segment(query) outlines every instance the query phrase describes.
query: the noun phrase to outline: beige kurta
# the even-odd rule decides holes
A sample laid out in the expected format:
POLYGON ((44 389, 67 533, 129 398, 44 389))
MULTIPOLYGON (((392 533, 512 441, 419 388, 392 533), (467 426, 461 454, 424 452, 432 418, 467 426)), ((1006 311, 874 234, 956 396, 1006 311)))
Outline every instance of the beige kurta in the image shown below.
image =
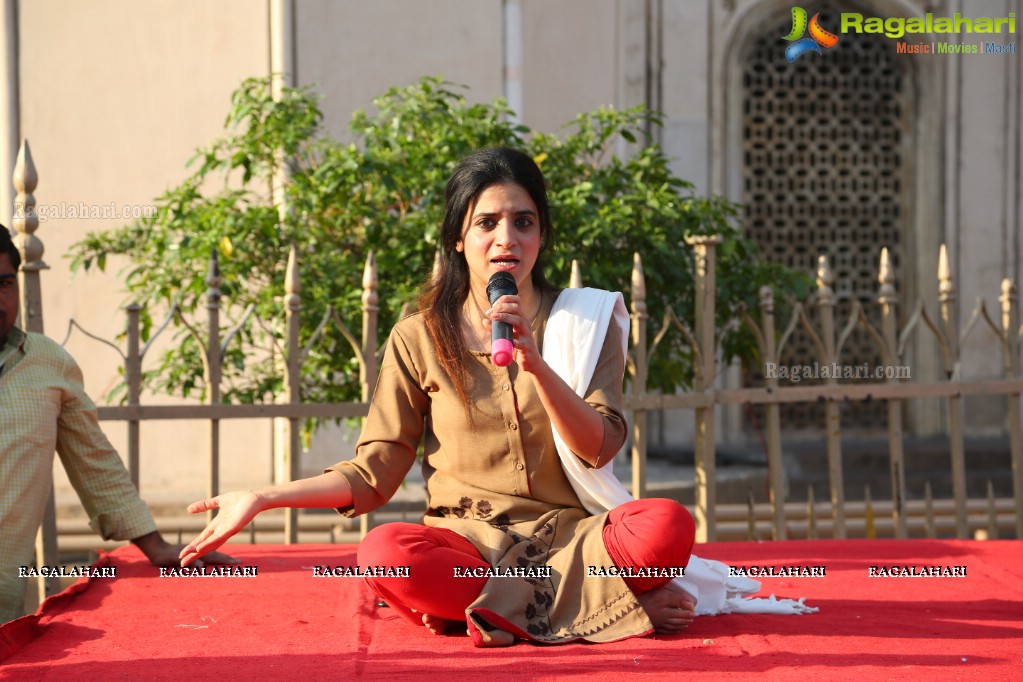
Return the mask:
MULTIPOLYGON (((493 567, 550 566, 551 578, 491 578, 466 616, 482 616, 489 623, 542 642, 563 642, 581 638, 592 641, 609 641, 651 632, 653 626, 627 585, 619 577, 587 577, 587 567, 607 567, 613 564, 603 544, 601 531, 607 514, 592 516, 582 508, 560 465, 549 420, 530 377, 514 363, 503 368, 493 365, 488 354, 472 353, 468 360, 472 401, 471 425, 450 379, 438 362, 421 314, 414 314, 393 327, 371 407, 353 459, 330 467, 346 477, 353 491, 353 506, 338 511, 350 516, 367 513, 387 502, 415 462, 418 445, 424 443, 423 473, 428 495, 424 525, 452 529, 471 541, 493 567)), ((627 426, 621 410, 623 364, 619 329, 612 322, 585 400, 603 416, 604 432, 600 462, 609 461, 624 443, 627 426)), ((542 347, 544 327, 557 293, 545 294, 533 328, 538 347, 542 347)))

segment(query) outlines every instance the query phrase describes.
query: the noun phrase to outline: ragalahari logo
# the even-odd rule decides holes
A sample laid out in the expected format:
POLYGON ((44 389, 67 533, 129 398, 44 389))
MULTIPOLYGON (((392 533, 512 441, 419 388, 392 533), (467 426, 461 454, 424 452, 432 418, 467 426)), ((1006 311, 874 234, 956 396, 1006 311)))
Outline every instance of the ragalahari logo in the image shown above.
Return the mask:
POLYGON ((807 13, 802 7, 792 7, 792 27, 790 33, 783 39, 792 42, 784 51, 788 62, 792 63, 805 53, 812 51, 822 55, 821 47, 830 48, 837 44, 839 37, 820 26, 819 19, 819 13, 814 15, 811 20, 807 23, 807 13), (808 28, 810 37, 802 37, 808 28))

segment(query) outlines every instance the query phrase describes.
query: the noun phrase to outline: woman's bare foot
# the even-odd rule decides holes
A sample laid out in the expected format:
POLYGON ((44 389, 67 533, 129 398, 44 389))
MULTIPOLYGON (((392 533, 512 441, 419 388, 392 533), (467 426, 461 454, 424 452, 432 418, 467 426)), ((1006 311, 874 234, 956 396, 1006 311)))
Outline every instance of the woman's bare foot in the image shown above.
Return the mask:
POLYGON ((481 648, 486 648, 505 647, 512 646, 515 642, 515 637, 512 633, 499 629, 483 619, 476 614, 471 614, 472 622, 467 630, 467 632, 476 647, 481 648))
MULTIPOLYGON (((505 630, 493 630, 487 633, 487 638, 483 640, 483 647, 509 646, 515 644, 515 635, 505 630)), ((472 633, 469 634, 472 638, 472 633)))
MULTIPOLYGON (((486 648, 506 647, 514 645, 515 639, 513 634, 503 630, 494 630, 487 633, 485 637, 479 640, 481 643, 476 644, 477 647, 486 648)), ((472 638, 472 631, 467 629, 467 634, 472 638)), ((477 641, 474 639, 474 643, 477 641)))
POLYGON ((656 632, 660 634, 675 634, 682 631, 693 622, 694 616, 695 603, 690 595, 669 584, 648 591, 637 597, 641 605, 653 624, 656 632))
MULTIPOLYGON (((436 635, 442 635, 452 631, 461 624, 455 621, 450 621, 430 614, 422 613, 421 618, 423 625, 432 633, 436 635)), ((413 608, 412 613, 418 613, 413 608)))

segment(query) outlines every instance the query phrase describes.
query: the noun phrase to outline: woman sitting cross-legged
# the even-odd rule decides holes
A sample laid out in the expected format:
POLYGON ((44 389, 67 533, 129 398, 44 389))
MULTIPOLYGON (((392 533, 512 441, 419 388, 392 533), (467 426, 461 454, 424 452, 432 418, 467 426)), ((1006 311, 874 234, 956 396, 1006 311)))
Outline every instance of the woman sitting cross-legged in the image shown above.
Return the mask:
MULTIPOLYGON (((183 565, 218 547, 264 509, 283 507, 333 507, 348 517, 369 512, 388 502, 416 460, 417 447, 424 445, 423 470, 428 499, 422 523, 389 523, 370 531, 358 549, 359 566, 408 566, 409 577, 368 577, 372 589, 406 618, 435 632, 466 628, 475 646, 509 645, 517 638, 550 644, 581 640, 603 642, 652 633, 678 633, 693 621, 694 600, 670 583, 670 570, 687 565, 694 540, 694 522, 684 507, 668 499, 630 501, 602 514, 589 513, 570 483, 557 447, 567 447, 577 466, 587 469, 605 467, 624 444, 627 429, 621 406, 626 330, 612 314, 593 336, 591 377, 575 390, 540 353, 550 317, 563 293, 546 281, 540 260, 553 236, 544 178, 531 157, 511 149, 487 148, 464 159, 447 184, 440 272, 425 285, 417 310, 393 328, 354 459, 338 463, 320 476, 252 492, 235 492, 190 504, 192 513, 219 507, 221 513, 181 554, 183 565), (506 323, 512 331, 515 358, 508 365, 492 356, 492 324, 506 323), (508 273, 518 292, 489 301, 486 287, 495 273, 508 273)), ((570 356, 584 348, 563 348, 570 356)))

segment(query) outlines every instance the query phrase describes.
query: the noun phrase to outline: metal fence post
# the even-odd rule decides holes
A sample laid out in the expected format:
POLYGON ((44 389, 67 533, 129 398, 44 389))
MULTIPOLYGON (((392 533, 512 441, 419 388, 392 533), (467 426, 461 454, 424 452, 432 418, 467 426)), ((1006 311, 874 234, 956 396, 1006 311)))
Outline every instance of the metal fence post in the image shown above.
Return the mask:
MULTIPOLYGON (((13 184, 16 190, 13 225, 15 230, 14 242, 20 251, 22 261, 19 274, 20 304, 20 323, 24 331, 43 334, 43 327, 41 287, 40 272, 50 268, 42 259, 44 248, 42 242, 34 234, 40 223, 35 209, 36 201, 33 193, 38 183, 38 178, 27 139, 20 147, 13 174, 13 184)), ((57 565, 59 556, 57 542, 55 495, 51 484, 42 522, 36 538, 36 559, 38 565, 57 565)), ((38 584, 39 601, 59 591, 59 579, 55 577, 41 578, 38 584)))
MULTIPOLYGON (((890 471, 893 503, 892 514, 896 538, 904 539, 908 536, 907 523, 905 511, 906 487, 904 464, 902 416, 902 401, 895 399, 887 399, 890 471)), ((884 361, 893 367, 888 383, 897 383, 896 373, 894 367, 899 361, 896 329, 897 325, 897 297, 894 273, 887 248, 883 248, 881 254, 878 279, 880 284, 878 298, 882 313, 882 336, 886 350, 884 361)))
MULTIPOLYGON (((958 538, 967 538, 968 532, 964 435, 964 409, 962 395, 951 395, 947 398, 953 493, 956 509, 956 534, 958 538)), ((955 285, 951 272, 946 246, 942 244, 940 248, 938 269, 940 310, 944 334, 948 345, 948 353, 945 359, 946 378, 951 381, 958 381, 959 349, 959 340, 955 285)))
MULTIPOLYGON (((715 306, 716 285, 715 275, 716 246, 720 240, 718 236, 701 236, 688 237, 686 241, 694 247, 695 261, 695 334, 699 346, 701 358, 696 374, 696 391, 706 396, 713 396, 716 373, 715 306)), ((716 540, 716 459, 715 436, 715 400, 695 409, 696 436, 695 453, 696 542, 710 542, 716 540)))
MULTIPOLYGON (((640 253, 634 253, 634 262, 631 277, 631 327, 634 356, 634 373, 631 391, 636 399, 646 396, 648 368, 647 321, 649 317, 647 311, 645 278, 640 253)), ((638 406, 633 408, 632 483, 632 494, 635 499, 643 499, 646 494, 647 427, 647 412, 645 408, 638 406)))
MULTIPOLYGON (((775 540, 786 540, 785 513, 785 485, 784 464, 782 455, 780 421, 780 405, 776 403, 768 403, 765 407, 765 426, 768 455, 770 504, 772 508, 772 535, 775 540)), ((777 373, 768 371, 767 362, 776 364, 778 360, 776 347, 773 290, 768 286, 762 286, 759 292, 764 350, 764 377, 765 385, 770 391, 778 388, 777 373)))
MULTIPOLYGON (((125 380, 127 387, 128 406, 134 406, 140 405, 141 387, 140 320, 140 305, 133 303, 125 307, 128 316, 127 353, 125 360, 125 380)), ((136 490, 140 490, 140 420, 135 418, 128 421, 128 450, 127 454, 129 475, 136 490)))
MULTIPOLYGON (((1015 514, 1016 537, 1023 540, 1023 432, 1021 432, 1020 393, 1010 393, 1007 397, 1009 431, 1015 514)), ((1004 368, 1008 379, 1016 379, 1020 378, 1018 294, 1013 280, 1003 279, 1001 289, 1002 332, 1005 338, 1006 354, 1004 360, 1004 368)))
POLYGON ((362 280, 362 345, 363 362, 360 368, 362 393, 362 401, 367 402, 371 399, 377 378, 377 330, 379 311, 379 280, 377 267, 374 254, 370 252, 367 257, 362 280))
MULTIPOLYGON (((287 396, 289 405, 301 404, 301 376, 302 350, 300 344, 301 285, 296 248, 292 244, 287 262, 285 286, 286 322, 287 335, 286 366, 287 396)), ((294 416, 288 418, 286 482, 295 481, 299 476, 299 462, 301 447, 300 419, 294 416)), ((289 506, 285 512, 285 544, 295 544, 298 540, 298 510, 289 506)))
MULTIPOLYGON (((211 252, 206 282, 207 287, 206 298, 208 325, 207 347, 204 351, 207 356, 208 375, 207 380, 207 401, 209 405, 218 405, 221 401, 221 363, 219 321, 221 294, 220 288, 221 280, 217 251, 215 247, 211 252)), ((209 435, 210 457, 208 472, 207 496, 211 498, 219 495, 219 456, 220 444, 219 419, 214 417, 209 420, 209 435)), ((214 510, 208 510, 206 515, 207 523, 211 522, 215 514, 214 510)))
MULTIPOLYGON (((828 400, 825 405, 825 426, 833 525, 832 538, 844 539, 846 535, 846 527, 843 472, 842 468, 841 425, 840 406, 835 400, 828 400)), ((822 340, 825 354, 824 363, 829 369, 825 383, 830 386, 837 384, 836 372, 830 370, 837 369, 836 334, 834 318, 835 296, 831 286, 833 282, 833 273, 826 255, 820 255, 818 261, 817 277, 818 295, 817 303, 821 319, 822 340)))
MULTIPOLYGON (((379 312, 379 297, 378 293, 379 279, 374 253, 370 252, 367 256, 362 279, 362 327, 360 375, 362 402, 367 403, 371 400, 377 378, 377 328, 379 312)), ((372 518, 371 514, 363 514, 360 518, 360 533, 363 538, 368 532, 372 518)), ((435 270, 439 263, 435 259, 435 270)))

